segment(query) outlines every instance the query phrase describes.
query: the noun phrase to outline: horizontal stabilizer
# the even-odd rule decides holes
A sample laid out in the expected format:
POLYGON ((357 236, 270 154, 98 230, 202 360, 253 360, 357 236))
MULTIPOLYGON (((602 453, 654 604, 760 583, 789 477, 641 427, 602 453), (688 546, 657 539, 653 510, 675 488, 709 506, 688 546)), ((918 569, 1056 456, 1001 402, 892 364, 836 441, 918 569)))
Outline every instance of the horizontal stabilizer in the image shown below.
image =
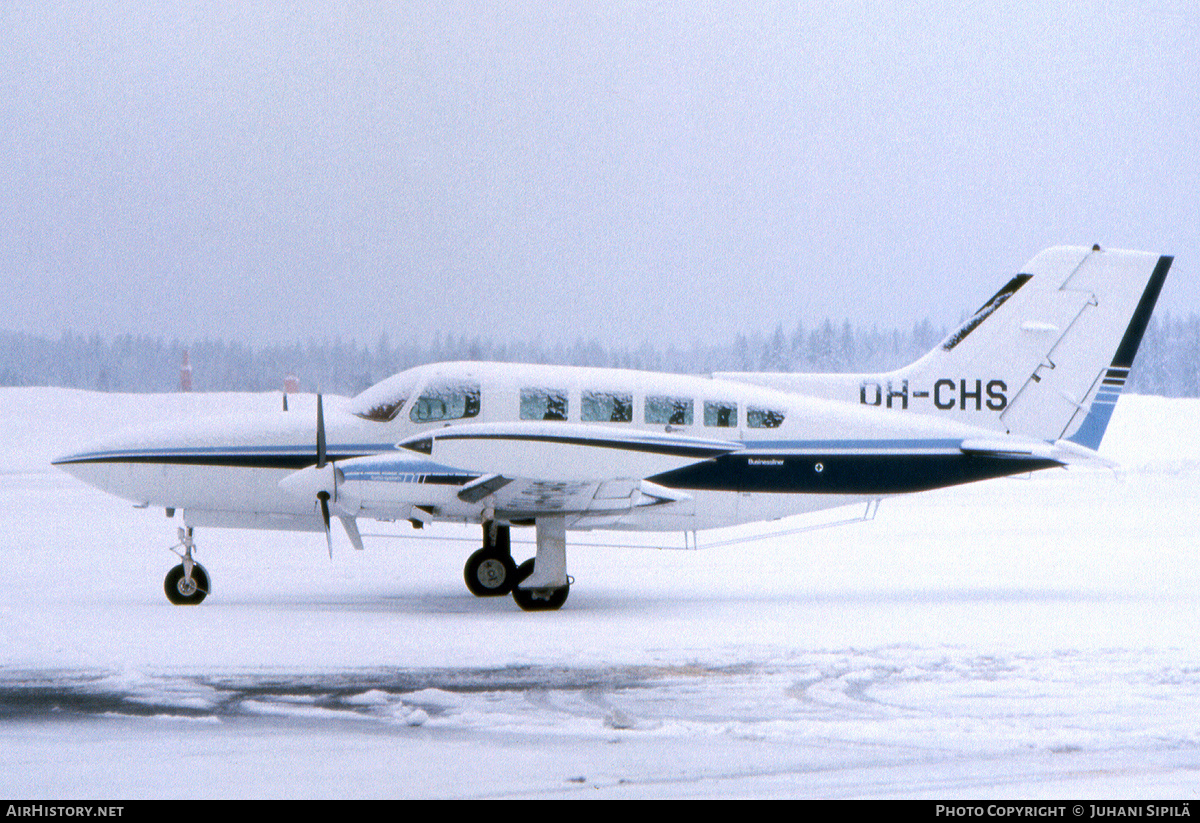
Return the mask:
POLYGON ((1053 444, 1040 441, 1029 440, 1021 438, 997 438, 995 439, 980 439, 964 440, 960 447, 964 453, 969 454, 995 456, 1028 456, 1049 459, 1055 459, 1055 448, 1053 444))
POLYGON ((1030 457, 1050 460, 1063 465, 1075 465, 1088 464, 1102 466, 1108 468, 1118 468, 1115 462, 1103 457, 1093 450, 1065 440, 1047 442, 1015 437, 999 437, 992 439, 974 439, 964 440, 959 448, 967 454, 997 457, 1030 457))

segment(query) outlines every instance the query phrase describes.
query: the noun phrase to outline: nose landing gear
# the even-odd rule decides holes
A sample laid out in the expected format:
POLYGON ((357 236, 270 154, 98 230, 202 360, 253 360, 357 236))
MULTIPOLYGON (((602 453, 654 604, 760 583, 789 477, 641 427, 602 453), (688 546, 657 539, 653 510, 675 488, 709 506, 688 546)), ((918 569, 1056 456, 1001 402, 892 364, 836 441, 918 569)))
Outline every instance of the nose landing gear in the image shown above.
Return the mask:
POLYGON ((203 566, 193 560, 192 552, 195 547, 191 527, 180 527, 178 533, 183 552, 178 552, 183 562, 170 570, 164 579, 164 590, 167 598, 173 605, 197 605, 202 602, 210 591, 210 582, 206 571, 203 566))

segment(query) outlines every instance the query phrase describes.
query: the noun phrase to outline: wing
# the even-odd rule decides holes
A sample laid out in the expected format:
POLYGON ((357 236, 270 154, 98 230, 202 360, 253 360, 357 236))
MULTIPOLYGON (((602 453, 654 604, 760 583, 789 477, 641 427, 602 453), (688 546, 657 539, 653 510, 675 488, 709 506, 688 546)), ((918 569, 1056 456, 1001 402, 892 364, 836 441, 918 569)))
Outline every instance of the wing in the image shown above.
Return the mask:
POLYGON ((528 478, 509 478, 502 475, 492 474, 481 477, 477 484, 467 484, 457 494, 458 499, 480 512, 482 504, 490 506, 499 518, 505 520, 524 520, 550 514, 585 514, 591 516, 620 515, 636 508, 691 500, 690 495, 644 480, 625 479, 604 481, 565 481, 528 478), (484 488, 495 488, 484 493, 484 488))
MULTIPOLYGON (((608 427, 536 421, 452 426, 401 441, 397 452, 337 462, 336 503, 340 512, 366 516, 426 519, 461 518, 476 520, 489 508, 499 520, 524 520, 547 514, 619 515, 636 508, 690 500, 689 495, 651 482, 645 478, 741 450, 740 442, 700 438, 670 432, 622 431, 608 427)), ((297 486, 297 477, 288 484, 297 486)))

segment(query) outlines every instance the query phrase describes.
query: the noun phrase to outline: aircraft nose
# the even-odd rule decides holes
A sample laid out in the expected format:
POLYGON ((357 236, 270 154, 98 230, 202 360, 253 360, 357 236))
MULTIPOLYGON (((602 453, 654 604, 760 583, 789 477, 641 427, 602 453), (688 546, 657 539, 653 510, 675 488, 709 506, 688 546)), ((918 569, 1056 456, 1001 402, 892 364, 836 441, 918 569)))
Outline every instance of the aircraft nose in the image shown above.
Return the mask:
POLYGON ((109 493, 141 504, 155 497, 156 488, 162 486, 164 479, 161 469, 162 457, 179 451, 186 442, 187 434, 186 424, 174 422, 169 424, 155 424, 125 430, 84 446, 78 451, 63 455, 52 460, 51 465, 90 485, 109 493))
POLYGON ((264 478, 273 491, 277 491, 277 476, 264 474, 262 470, 299 469, 313 462, 313 421, 306 415, 282 412, 264 414, 252 413, 164 421, 122 431, 51 461, 54 466, 91 485, 133 502, 184 508, 187 500, 194 508, 219 504, 232 495, 230 483, 235 485, 241 494, 264 478))
POLYGON ((66 471, 70 471, 69 466, 80 458, 81 454, 67 454, 51 459, 51 466, 62 467, 66 471))
POLYGON ((122 496, 119 489, 119 480, 113 476, 114 472, 118 465, 106 459, 105 452, 101 449, 89 448, 82 451, 61 456, 52 460, 51 465, 69 474, 79 480, 102 490, 122 496))

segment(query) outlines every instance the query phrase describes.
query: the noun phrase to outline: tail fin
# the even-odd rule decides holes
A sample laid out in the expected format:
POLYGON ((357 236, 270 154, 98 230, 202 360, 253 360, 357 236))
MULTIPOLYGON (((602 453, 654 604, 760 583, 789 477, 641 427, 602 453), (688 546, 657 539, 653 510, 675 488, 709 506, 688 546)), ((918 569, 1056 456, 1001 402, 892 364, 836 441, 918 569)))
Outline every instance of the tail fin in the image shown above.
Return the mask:
MULTIPOLYGON (((1095 327, 1093 342, 1084 333, 1065 335, 1031 375, 1000 417, 1011 430, 1052 435, 1064 416, 1068 419, 1056 436, 1093 449, 1098 448, 1142 340, 1173 258, 1128 252, 1094 252, 1090 254, 1062 288, 1091 289, 1097 299, 1106 301, 1108 312, 1104 318, 1089 317, 1085 320, 1095 327), (1101 361, 1105 368, 1095 369, 1095 356, 1109 352, 1117 334, 1120 340, 1110 361, 1101 361), (1063 368, 1062 363, 1078 364, 1063 368)), ((1099 305, 1090 314, 1102 314, 1099 305)))
POLYGON ((1132 251, 1103 250, 1056 246, 1039 254, 939 346, 908 367, 878 375, 727 373, 716 376, 869 405, 952 417, 982 428, 1016 433, 1050 441, 1065 439, 1094 450, 1099 445, 1131 366, 1173 258, 1132 251))

